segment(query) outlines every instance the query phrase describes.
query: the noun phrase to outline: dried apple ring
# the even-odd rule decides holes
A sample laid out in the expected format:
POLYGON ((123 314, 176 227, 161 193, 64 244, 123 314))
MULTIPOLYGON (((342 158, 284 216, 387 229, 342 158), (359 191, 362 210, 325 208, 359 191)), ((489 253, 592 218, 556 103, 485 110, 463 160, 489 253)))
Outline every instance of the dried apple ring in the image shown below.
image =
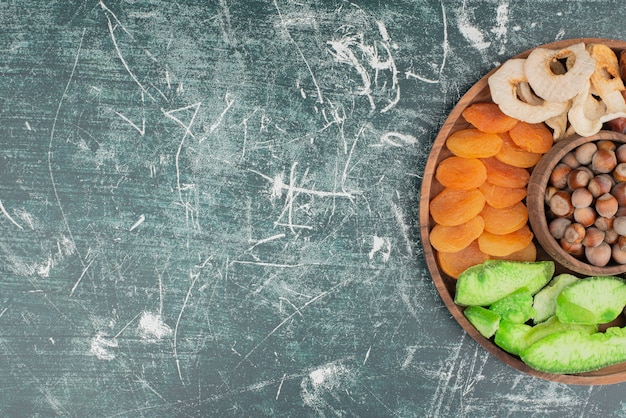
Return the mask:
POLYGON ((614 51, 609 47, 603 44, 591 44, 587 46, 587 50, 595 62, 595 70, 592 74, 590 80, 598 95, 604 97, 613 92, 624 90, 624 84, 621 78, 619 65, 617 57, 614 51))
POLYGON ((525 101, 520 97, 519 88, 523 87, 523 83, 529 83, 524 70, 526 59, 510 59, 503 64, 494 74, 489 77, 488 82, 493 102, 497 103, 502 111, 509 116, 528 123, 539 123, 562 114, 568 110, 568 103, 552 102, 540 99, 525 101))
POLYGON ((524 64, 524 71, 531 87, 538 96, 549 102, 567 102, 579 93, 584 82, 588 81, 595 68, 595 62, 586 49, 584 43, 578 43, 559 50, 544 48, 536 48, 529 55, 524 64), (566 59, 573 62, 564 74, 557 74, 553 71, 551 63, 566 59))

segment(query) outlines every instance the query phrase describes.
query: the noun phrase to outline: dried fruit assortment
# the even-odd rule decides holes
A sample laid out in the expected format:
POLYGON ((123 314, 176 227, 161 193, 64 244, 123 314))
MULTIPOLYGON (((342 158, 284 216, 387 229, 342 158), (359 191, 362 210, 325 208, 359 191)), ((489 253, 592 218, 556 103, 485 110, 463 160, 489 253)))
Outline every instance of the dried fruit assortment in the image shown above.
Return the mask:
MULTIPOLYGON (((554 274, 552 260, 546 264, 551 270, 533 290, 525 284, 506 290, 505 286, 522 277, 534 277, 529 271, 544 266, 545 261, 537 261, 537 250, 526 204, 527 187, 533 169, 556 142, 575 135, 589 137, 606 128, 626 134, 626 52, 618 54, 602 43, 579 43, 560 49, 535 48, 526 58, 509 59, 487 79, 492 99, 469 105, 461 114, 469 126, 451 133, 444 144, 451 155, 440 161, 434 175, 442 190, 430 200, 429 210, 433 223, 429 237, 440 271, 457 280, 454 302, 463 307, 466 317, 482 335, 536 369, 551 373, 574 373, 592 370, 626 360, 626 348, 609 357, 606 344, 626 342, 626 327, 598 331, 598 326, 613 321, 626 305, 626 291, 614 292, 614 286, 626 289, 624 280, 613 277, 598 277, 588 286, 579 284, 580 279, 570 274, 558 275, 545 287, 554 274), (614 315, 603 316, 610 297, 616 299, 614 315), (599 313, 588 322, 580 322, 579 313, 599 313), (502 294, 487 300, 488 295, 501 290, 502 294), (506 267, 496 275, 496 269, 506 267)), ((545 197, 550 234, 572 255, 595 266, 626 263, 626 144, 604 140, 586 143, 565 155, 551 173, 545 197)))
POLYGON ((596 43, 588 44, 578 43, 562 49, 535 48, 525 59, 511 59, 504 63, 488 80, 492 99, 506 115, 531 124, 545 122, 553 131, 554 139, 558 141, 567 137, 574 133, 584 136, 590 136, 600 131, 608 121, 613 129, 622 129, 626 127, 626 104, 622 70, 624 56, 618 57, 612 49, 604 44, 596 43))
MULTIPOLYGON (((574 134, 589 136, 604 128, 626 131, 626 91, 622 79, 626 61, 626 52, 620 56, 604 44, 589 44, 579 43, 560 49, 535 48, 525 59, 508 59, 488 80, 492 101, 474 103, 463 110, 462 116, 470 126, 453 132, 446 140, 446 147, 453 154, 439 163, 435 177, 445 189, 430 201, 430 212, 435 224, 430 239, 441 268, 449 276, 456 278, 462 269, 489 258, 507 258, 529 261, 536 259, 536 250, 525 204, 526 188, 533 168, 554 143, 574 134)), ((552 173, 561 184, 553 184, 547 203, 555 220, 553 227, 563 245, 569 252, 600 266, 604 261, 608 244, 615 254, 613 261, 626 260, 626 237, 619 244, 612 223, 616 215, 609 213, 616 204, 608 193, 615 184, 626 180, 626 149, 621 163, 605 172, 598 171, 613 151, 606 149, 596 154, 592 162, 590 154, 585 156, 589 161, 577 161, 574 155, 568 156, 552 173), (573 182, 590 182, 582 191, 564 181, 567 176, 573 182), (567 236, 572 242, 561 236, 566 226, 561 217, 569 221, 567 236), (583 246, 579 229, 581 225, 588 236, 583 246), (623 175, 624 180, 615 180, 623 175)), ((626 217, 626 196, 621 210, 626 217)))

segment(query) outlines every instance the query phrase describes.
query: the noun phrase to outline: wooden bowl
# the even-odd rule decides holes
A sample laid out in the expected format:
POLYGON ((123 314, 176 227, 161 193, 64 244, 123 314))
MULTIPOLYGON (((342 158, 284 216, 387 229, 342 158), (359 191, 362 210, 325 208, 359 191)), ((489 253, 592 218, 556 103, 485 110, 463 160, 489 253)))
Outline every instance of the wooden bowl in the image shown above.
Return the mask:
MULTIPOLYGON (((443 190, 443 186, 436 180, 434 175, 439 162, 452 155, 445 145, 446 139, 455 131, 470 127, 461 115, 464 109, 473 103, 491 100, 487 79, 498 69, 493 69, 469 89, 450 113, 435 139, 425 169, 421 187, 419 215, 421 241, 423 246, 425 259, 434 284, 442 300, 453 317, 468 334, 491 354, 508 365, 524 373, 546 380, 570 384, 585 385, 597 385, 618 383, 626 381, 626 362, 595 371, 574 375, 564 375, 543 373, 530 368, 517 357, 510 354, 501 349, 490 339, 485 338, 468 322, 463 313, 464 308, 454 303, 456 280, 441 271, 436 259, 435 252, 429 241, 429 235, 434 223, 429 211, 430 200, 443 190)), ((600 38, 578 38, 551 43, 541 46, 553 49, 560 49, 579 42, 590 43, 602 43, 610 47, 618 54, 626 48, 626 42, 600 38)), ((538 245, 537 260, 554 260, 557 274, 571 271, 551 256, 538 245)), ((526 58, 532 50, 528 50, 512 58, 526 58)))
POLYGON ((536 239, 543 249, 555 262, 572 271, 585 276, 616 275, 626 272, 626 265, 612 262, 602 267, 595 266, 582 259, 577 258, 563 250, 559 243, 551 234, 548 227, 548 219, 544 197, 550 176, 555 167, 567 153, 586 143, 602 140, 610 140, 618 144, 626 143, 626 135, 611 131, 601 131, 597 134, 589 137, 576 136, 556 143, 549 152, 545 154, 533 170, 527 189, 527 205, 529 213, 529 220, 536 239))

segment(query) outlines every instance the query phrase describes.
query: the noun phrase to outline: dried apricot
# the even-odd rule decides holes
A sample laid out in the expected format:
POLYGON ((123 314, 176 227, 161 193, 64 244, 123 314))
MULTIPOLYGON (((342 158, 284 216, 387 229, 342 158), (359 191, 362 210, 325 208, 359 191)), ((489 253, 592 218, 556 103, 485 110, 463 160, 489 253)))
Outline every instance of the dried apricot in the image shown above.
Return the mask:
POLYGON ((494 208, 505 208, 522 201, 527 196, 527 190, 525 187, 515 188, 511 188, 499 186, 486 182, 479 186, 479 189, 485 197, 487 204, 494 208))
POLYGON ((480 250, 477 241, 474 241, 463 249, 457 252, 437 252, 436 256, 441 270, 444 273, 455 279, 464 271, 469 267, 480 264, 491 257, 481 251, 480 250))
POLYGON ((475 128, 467 128, 455 132, 448 137, 446 141, 447 148, 455 155, 467 158, 486 158, 496 155, 502 146, 502 139, 498 134, 482 132, 475 128))
POLYGON ((521 228, 511 233, 503 235, 498 235, 485 231, 481 235, 477 240, 481 251, 491 256, 504 257, 523 249, 531 242, 534 236, 529 227, 526 225, 521 228))
POLYGON ((554 142, 554 139, 551 131, 542 123, 532 124, 520 121, 509 132, 511 138, 516 145, 525 150, 530 152, 543 154, 550 150, 554 142))
POLYGON ((481 159, 487 170, 487 180, 488 182, 499 186, 513 188, 519 188, 524 187, 528 184, 530 177, 529 171, 523 168, 511 166, 498 160, 494 157, 481 159))
POLYGON ((478 102, 467 107, 462 113, 464 119, 482 132, 491 133, 499 133, 508 131, 516 125, 519 120, 506 115, 502 112, 497 104, 489 102, 478 102))
POLYGON ((521 250, 512 253, 506 256, 502 257, 493 257, 493 258, 510 260, 513 261, 521 261, 532 262, 536 261, 537 257, 537 248, 532 240, 526 247, 521 250))
POLYGON ((451 156, 441 161, 438 166, 436 171, 435 178, 445 187, 466 190, 476 188, 486 181, 487 173, 485 166, 479 159, 451 156))
POLYGON ((528 218, 528 209, 521 201, 511 206, 504 208, 494 208, 486 204, 481 212, 481 215, 484 221, 484 229, 492 234, 501 235, 507 234, 515 231, 526 225, 528 218))
POLYGON ((483 209, 485 202, 485 197, 478 189, 464 190, 445 188, 436 196, 430 201, 430 213, 434 221, 439 224, 445 226, 453 226, 462 224, 477 216, 483 209))
POLYGON ((502 162, 516 167, 527 168, 533 167, 538 163, 542 156, 542 154, 527 151, 521 148, 513 142, 508 132, 499 134, 503 140, 502 146, 499 152, 495 156, 495 158, 502 162))
POLYGON ((481 216, 478 216, 465 223, 454 226, 445 226, 437 224, 432 228, 429 237, 431 245, 438 251, 445 252, 456 252, 461 250, 466 247, 480 236, 484 230, 485 222, 481 216))

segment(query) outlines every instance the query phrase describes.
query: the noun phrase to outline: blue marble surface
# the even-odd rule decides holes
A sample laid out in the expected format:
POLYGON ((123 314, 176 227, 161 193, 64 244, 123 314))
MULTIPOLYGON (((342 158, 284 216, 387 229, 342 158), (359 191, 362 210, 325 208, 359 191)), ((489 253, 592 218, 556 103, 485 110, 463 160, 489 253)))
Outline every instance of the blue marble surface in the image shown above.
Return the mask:
POLYGON ((626 414, 622 384, 590 387, 561 385, 525 375, 498 361, 461 330, 439 298, 426 267, 419 236, 418 213, 419 187, 432 142, 446 117, 463 94, 488 71, 512 56, 543 43, 578 37, 623 38, 624 10, 620 2, 606 1, 248 1, 117 0, 49 2, 18 0, 0 4, 0 416, 18 417, 360 416, 364 417, 619 416, 626 414))

